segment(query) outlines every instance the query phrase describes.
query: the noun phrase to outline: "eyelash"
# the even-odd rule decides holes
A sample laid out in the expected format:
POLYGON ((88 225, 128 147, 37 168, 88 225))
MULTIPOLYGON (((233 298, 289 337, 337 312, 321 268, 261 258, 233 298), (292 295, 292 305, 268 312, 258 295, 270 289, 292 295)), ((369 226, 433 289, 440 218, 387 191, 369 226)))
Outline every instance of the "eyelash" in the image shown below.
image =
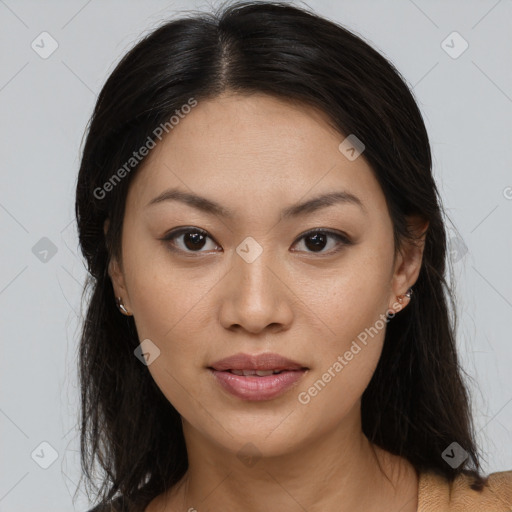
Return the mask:
MULTIPOLYGON (((305 251, 310 254, 327 255, 332 255, 340 251, 345 246, 353 244, 346 234, 327 229, 315 228, 299 236, 294 245, 300 241, 310 236, 317 234, 323 234, 337 239, 340 246, 333 250, 325 252, 305 251)), ((207 251, 193 251, 181 249, 173 245, 172 241, 182 235, 190 233, 203 235, 210 239, 216 243, 214 239, 208 235, 206 231, 199 228, 191 227, 186 227, 173 230, 160 239, 165 242, 169 242, 168 245, 170 250, 190 255, 200 254, 207 251)))

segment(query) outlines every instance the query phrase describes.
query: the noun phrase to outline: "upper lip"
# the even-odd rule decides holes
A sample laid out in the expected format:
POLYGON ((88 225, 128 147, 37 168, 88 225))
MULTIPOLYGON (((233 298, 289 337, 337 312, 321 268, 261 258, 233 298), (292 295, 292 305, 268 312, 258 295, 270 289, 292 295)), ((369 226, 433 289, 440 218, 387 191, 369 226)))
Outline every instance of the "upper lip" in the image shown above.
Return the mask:
POLYGON ((238 353, 211 364, 210 368, 220 371, 233 370, 296 370, 306 369, 308 368, 301 364, 275 353, 263 353, 255 355, 251 355, 242 353, 238 353))

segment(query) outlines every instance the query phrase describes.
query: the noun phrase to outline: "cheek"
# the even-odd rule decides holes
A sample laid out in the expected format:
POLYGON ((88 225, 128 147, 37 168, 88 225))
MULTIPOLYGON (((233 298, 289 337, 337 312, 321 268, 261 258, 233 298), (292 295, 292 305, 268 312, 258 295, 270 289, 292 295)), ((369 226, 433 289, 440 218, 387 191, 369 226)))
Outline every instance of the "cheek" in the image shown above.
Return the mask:
POLYGON ((372 377, 381 355, 387 323, 385 317, 382 320, 380 311, 373 315, 367 310, 355 319, 348 316, 345 321, 342 316, 334 326, 338 335, 335 341, 323 345, 317 358, 315 368, 297 392, 297 401, 302 411, 301 417, 313 431, 320 417, 322 422, 322 428, 328 430, 338 424, 344 418, 359 417, 359 402, 372 377))
POLYGON ((193 383, 197 379, 199 368, 208 345, 206 320, 202 312, 202 300, 205 294, 201 286, 190 286, 190 278, 181 277, 179 272, 167 273, 163 266, 154 265, 149 269, 141 271, 133 281, 130 295, 136 315, 136 328, 140 340, 150 339, 158 348, 160 355, 147 367, 156 384, 167 399, 182 416, 193 414, 195 402, 201 402, 202 398, 198 388, 193 383))
POLYGON ((136 314, 137 331, 141 339, 150 338, 158 341, 158 345, 170 349, 180 340, 179 333, 186 327, 190 337, 206 328, 205 319, 201 318, 202 304, 207 297, 209 291, 223 275, 218 271, 213 271, 200 265, 178 266, 164 247, 152 240, 136 245, 132 243, 130 251, 130 241, 127 236, 126 263, 126 283, 132 307, 136 314))
POLYGON ((323 322, 316 322, 316 326, 322 325, 322 333, 315 333, 316 342, 314 346, 322 348, 315 355, 315 368, 298 392, 298 402, 310 412, 312 418, 318 415, 328 421, 336 422, 355 406, 369 383, 377 365, 382 351, 386 328, 388 323, 385 315, 388 304, 392 255, 391 251, 366 251, 355 252, 345 261, 345 265, 320 283, 318 287, 302 288, 311 290, 300 297, 305 303, 316 304, 314 310, 323 322))
MULTIPOLYGON (((322 345, 331 354, 347 350, 353 340, 373 326, 387 310, 391 280, 392 254, 383 250, 369 248, 361 246, 349 252, 341 261, 337 268, 315 274, 297 273, 297 279, 293 286, 305 307, 304 313, 316 319, 315 326, 321 326, 323 337, 322 345)), ((379 321, 379 331, 383 327, 379 321)))
POLYGON ((147 367, 153 378, 170 402, 179 410, 179 406, 190 402, 197 390, 191 385, 197 377, 197 373, 203 362, 204 355, 211 351, 211 332, 213 308, 208 306, 211 290, 221 279, 224 273, 219 270, 206 270, 200 267, 184 270, 171 265, 171 259, 164 251, 144 252, 134 249, 126 259, 125 263, 127 288, 129 293, 131 306, 136 313, 136 329, 140 341, 148 339, 159 349, 159 356, 147 367))

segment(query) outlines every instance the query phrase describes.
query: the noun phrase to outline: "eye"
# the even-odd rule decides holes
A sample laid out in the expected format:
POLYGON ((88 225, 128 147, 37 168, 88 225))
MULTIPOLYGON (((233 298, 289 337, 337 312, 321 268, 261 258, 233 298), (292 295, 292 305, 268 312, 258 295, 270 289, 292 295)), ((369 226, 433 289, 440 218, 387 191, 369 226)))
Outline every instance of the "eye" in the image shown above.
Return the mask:
POLYGON ((350 239, 344 234, 329 230, 315 229, 304 234, 299 238, 299 242, 304 240, 304 245, 310 250, 305 252, 334 254, 343 248, 339 246, 351 245, 350 239), (329 245, 329 239, 333 239, 336 241, 331 244, 331 248, 334 247, 334 249, 323 251, 324 248, 329 245))
MULTIPOLYGON (((213 240, 207 233, 207 232, 198 228, 188 227, 184 227, 172 231, 162 238, 161 240, 170 242, 171 250, 176 250, 184 252, 207 252, 205 251, 201 251, 207 244, 206 242, 208 239, 213 240)), ((205 250, 214 250, 219 245, 213 244, 213 247, 208 248, 205 250)))
MULTIPOLYGON (((202 229, 191 227, 182 227, 174 230, 164 236, 161 240, 168 242, 171 250, 175 250, 187 253, 198 253, 219 248, 219 245, 202 229), (208 249, 208 239, 213 243, 208 249)), ((316 229, 303 234, 298 240, 298 242, 303 241, 307 249, 305 252, 333 254, 341 250, 341 246, 350 245, 352 241, 344 234, 329 230, 320 229, 316 229), (332 249, 323 250, 330 245, 332 249), (331 239, 331 244, 328 243, 331 239)))

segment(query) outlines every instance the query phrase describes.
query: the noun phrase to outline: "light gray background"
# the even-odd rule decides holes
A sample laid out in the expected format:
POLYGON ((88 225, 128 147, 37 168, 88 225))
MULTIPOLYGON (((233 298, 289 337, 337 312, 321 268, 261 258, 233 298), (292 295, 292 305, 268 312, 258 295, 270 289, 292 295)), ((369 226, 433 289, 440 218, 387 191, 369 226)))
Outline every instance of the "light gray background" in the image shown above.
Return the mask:
MULTIPOLYGON (((0 470, 0 512, 21 512, 86 510, 89 504, 80 490, 72 502, 80 474, 78 459, 76 352, 84 265, 78 255, 74 211, 74 193, 82 135, 100 88, 118 60, 143 35, 182 9, 208 8, 205 2, 131 1, 28 1, 0 0, 0 53, 1 164, 0 213, 2 253, 0 277, 0 306, 2 338, 0 416, 1 447, 0 470), (30 45, 45 30, 58 42, 58 49, 45 60, 30 45), (31 250, 43 236, 51 240, 58 252, 43 262, 31 250), (40 442, 49 442, 59 456, 47 470, 35 463, 48 460, 51 451, 40 442)), ((414 89, 431 138, 436 176, 447 211, 461 237, 450 226, 452 254, 459 297, 459 346, 466 371, 475 379, 472 385, 478 438, 486 456, 483 468, 488 472, 512 469, 512 268, 512 4, 511 0, 449 1, 343 1, 309 0, 309 6, 359 34, 390 59, 414 89), (455 30, 470 44, 467 50, 454 59, 441 47, 444 40, 455 30)), ((457 52, 462 46, 452 35, 446 42, 457 52)))

